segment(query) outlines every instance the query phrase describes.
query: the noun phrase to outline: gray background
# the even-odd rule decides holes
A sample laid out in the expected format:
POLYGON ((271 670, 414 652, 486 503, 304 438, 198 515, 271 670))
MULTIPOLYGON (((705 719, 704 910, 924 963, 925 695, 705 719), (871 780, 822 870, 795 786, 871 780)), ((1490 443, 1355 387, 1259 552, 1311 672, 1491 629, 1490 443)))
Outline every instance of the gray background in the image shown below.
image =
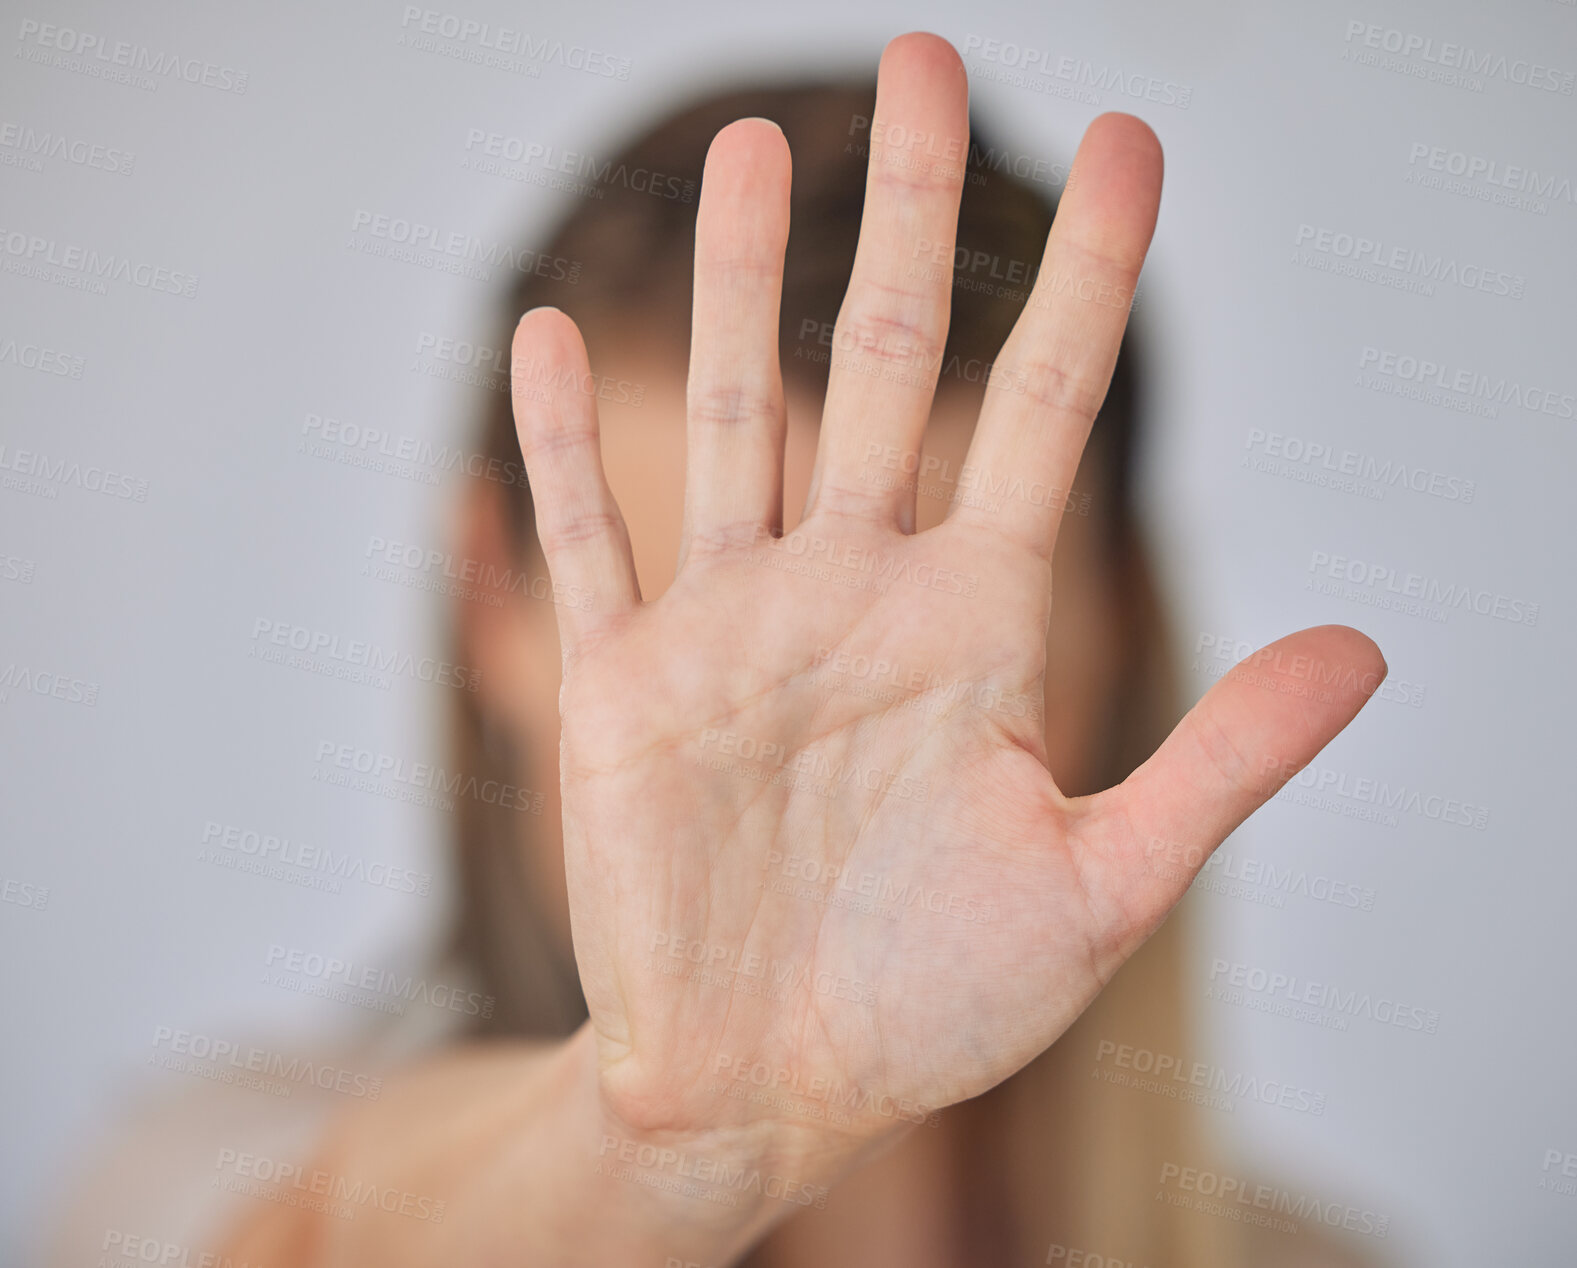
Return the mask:
POLYGON ((1370 913, 1292 896, 1283 908, 1202 892, 1196 1003, 1217 1061, 1328 1092, 1322 1117, 1245 1104, 1219 1124, 1244 1159, 1290 1186, 1390 1213, 1392 1253, 1435 1268, 1571 1262, 1577 1197, 1539 1188, 1546 1150, 1577 1152, 1571 835, 1560 794, 1569 781, 1573 420, 1503 403, 1488 417, 1364 388, 1359 355, 1369 346, 1561 394, 1577 393, 1570 306, 1577 265, 1573 98, 1490 76, 1460 87, 1361 62, 1353 21, 1577 72, 1577 7, 1561 3, 1310 6, 1156 3, 683 5, 551 7, 468 0, 447 11, 591 46, 630 61, 624 82, 547 64, 536 77, 476 66, 400 43, 402 5, 279 3, 249 13, 200 4, 3 6, 0 122, 135 154, 129 175, 53 158, 31 171, 14 143, 0 146, 0 227, 199 276, 192 299, 113 281, 101 295, 19 273, 12 248, 0 252, 0 339, 80 357, 80 379, 0 360, 0 442, 145 479, 146 500, 0 489, 0 556, 31 564, 30 582, 0 577, 0 660, 99 684, 92 706, 11 690, 0 704, 0 881, 49 889, 47 906, 0 903, 5 989, 3 1243, 20 1256, 41 1202, 134 1086, 158 1025, 303 1039, 355 1025, 347 1010, 263 985, 261 951, 277 941, 391 967, 420 965, 447 916, 442 816, 312 781, 321 738, 418 758, 440 756, 441 691, 407 679, 387 691, 317 678, 250 659, 254 622, 266 617, 418 651, 442 648, 443 602, 360 574, 368 539, 444 543, 458 479, 431 488, 299 453, 308 413, 458 443, 482 392, 412 371, 422 333, 488 341, 499 287, 346 249, 358 208, 526 244, 564 197, 460 166, 472 127, 602 152, 676 95, 798 67, 872 69, 883 41, 906 28, 939 31, 967 55, 976 106, 1013 151, 1066 161, 1087 121, 1106 108, 1140 112, 1167 148, 1166 196, 1138 307, 1156 353, 1157 412, 1146 464, 1147 499, 1193 689, 1226 666, 1194 655, 1203 636, 1256 645, 1309 623, 1351 622, 1380 641, 1395 680, 1423 687, 1422 704, 1377 700, 1317 765, 1487 807, 1483 831, 1403 812, 1394 826, 1286 800, 1269 805, 1227 847, 1233 855, 1299 865, 1375 892, 1370 913), (440 875, 427 899, 355 885, 327 895, 198 862, 207 820, 358 850, 440 875), (1204 999, 1215 957, 1413 1001, 1440 1014, 1434 1037, 1360 1022, 1345 1034, 1204 999), (1307 588, 1314 552, 1355 558, 1541 605, 1535 626, 1455 610, 1444 623, 1307 588), (1439 283, 1428 295, 1322 270, 1295 253, 1305 223, 1524 277, 1520 300, 1439 283), (166 79, 150 92, 29 60, 31 18, 247 72, 244 94, 166 79), (1378 500, 1247 466, 1255 428, 1476 483, 1471 503, 1392 486, 1378 500), (991 81, 988 38, 1188 87, 1186 109, 1100 92, 1092 103, 991 81), (1417 144, 1537 169, 1558 183, 1542 208, 1518 208, 1426 187, 1417 144))

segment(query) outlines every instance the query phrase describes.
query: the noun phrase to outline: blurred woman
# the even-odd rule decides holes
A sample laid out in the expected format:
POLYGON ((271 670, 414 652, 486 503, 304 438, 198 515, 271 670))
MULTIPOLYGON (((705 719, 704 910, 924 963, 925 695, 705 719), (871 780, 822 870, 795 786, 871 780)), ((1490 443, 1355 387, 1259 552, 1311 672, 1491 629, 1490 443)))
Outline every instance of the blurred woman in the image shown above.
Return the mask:
MULTIPOLYGON (((464 899, 450 972, 495 1002, 475 1029, 433 1035, 380 1099, 340 1112, 305 1153, 327 1199, 368 1188, 400 1198, 340 1218, 302 1203, 239 1201, 225 1210, 230 1261, 266 1265, 509 1263, 836 1265, 1117 1264, 1175 1268, 1347 1263, 1315 1230, 1291 1237, 1170 1200, 1164 1178, 1218 1157, 1195 1105, 1110 1079, 1117 1049, 1192 1057, 1180 921, 1161 922, 1203 859, 1279 782, 1311 757, 1362 705, 1357 693, 1317 706, 1228 677, 1178 726, 1164 623, 1137 522, 1134 442, 1148 402, 1127 318, 1160 191, 1160 148, 1137 119, 1105 115, 1087 133, 1055 223, 1050 173, 997 149, 966 117, 963 67, 943 40, 907 35, 887 47, 878 84, 799 82, 711 96, 662 119, 612 160, 551 234, 543 255, 580 264, 574 279, 529 275, 505 300, 500 327, 514 336, 513 393, 485 418, 485 450, 507 471, 525 455, 526 481, 474 479, 459 532, 484 593, 458 606, 455 634, 483 689, 458 695, 453 769, 544 795, 540 817, 498 800, 460 799, 455 825, 464 899), (1049 624, 1052 541, 1058 602, 1049 624)), ((1330 626, 1295 637, 1299 650, 1384 673, 1363 636, 1330 626)))

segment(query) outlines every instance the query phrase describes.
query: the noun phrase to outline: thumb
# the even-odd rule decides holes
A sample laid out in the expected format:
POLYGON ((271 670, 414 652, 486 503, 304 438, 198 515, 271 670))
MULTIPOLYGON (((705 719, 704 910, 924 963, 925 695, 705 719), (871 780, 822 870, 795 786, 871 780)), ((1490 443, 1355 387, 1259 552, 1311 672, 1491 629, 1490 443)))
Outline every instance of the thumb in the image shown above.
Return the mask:
POLYGON ((1240 661, 1187 714, 1158 750, 1123 783, 1085 801, 1078 835, 1085 852, 1083 867, 1087 888, 1117 925, 1124 955, 1150 934, 1185 891, 1216 846, 1308 763, 1354 718, 1386 676, 1387 666, 1375 642, 1352 628, 1329 624, 1289 635, 1240 661))

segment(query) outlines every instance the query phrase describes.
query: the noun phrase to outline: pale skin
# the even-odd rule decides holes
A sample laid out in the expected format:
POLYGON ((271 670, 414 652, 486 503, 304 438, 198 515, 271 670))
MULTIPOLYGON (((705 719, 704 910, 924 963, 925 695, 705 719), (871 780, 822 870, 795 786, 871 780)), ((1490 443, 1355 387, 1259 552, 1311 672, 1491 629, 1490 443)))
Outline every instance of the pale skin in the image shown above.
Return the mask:
MULTIPOLYGON (((1300 657, 1353 671, 1337 680, 1375 686, 1386 671, 1377 647, 1351 628, 1323 626, 1280 639, 1273 667, 1217 682, 1148 762, 1116 788, 1074 798, 1056 786, 1041 700, 1067 667, 1047 664, 1053 552, 1063 520, 1061 498, 1009 496, 987 505, 939 505, 890 475, 939 439, 932 404, 952 285, 947 263, 916 269, 916 243, 953 241, 967 129, 965 70, 946 41, 918 33, 892 41, 881 60, 864 225, 838 328, 818 432, 791 426, 776 354, 791 161, 783 135, 767 120, 740 120, 712 142, 699 203, 682 515, 671 585, 644 599, 630 530, 605 472, 596 397, 574 387, 591 370, 575 323, 553 308, 527 312, 515 333, 515 360, 565 370, 547 391, 517 383, 515 414, 545 560, 555 583, 593 600, 554 608, 561 659, 559 777, 567 909, 590 1022, 561 1046, 456 1051, 341 1124, 319 1165, 449 1201, 442 1225, 399 1218, 316 1222, 289 1211, 264 1211, 230 1250, 269 1263, 654 1263, 724 1264, 875 1158, 903 1155, 917 1118, 988 1091, 1053 1044, 1182 896, 1191 877, 1146 865, 1153 842, 1180 843, 1199 862, 1356 716, 1367 695, 1358 686, 1314 696, 1264 686, 1300 657), (942 895, 953 915, 915 907, 893 921, 772 888, 788 859, 942 895), (741 1070, 766 1069, 786 1096, 748 1100, 719 1091, 741 1070), (867 692, 856 668, 829 685, 828 666, 900 666, 899 684, 867 692), (871 1093, 844 1122, 814 1112, 830 1087, 871 1093), (785 487, 805 489, 804 510, 785 533, 785 487), (682 1173, 712 1199, 660 1187, 682 1173), (979 699, 1035 701, 1034 710, 980 707, 979 699), (737 1188, 727 1177, 756 1172, 762 1184, 737 1188)), ((1160 143, 1137 118, 1105 114, 1085 132, 1029 304, 1001 353, 972 430, 942 424, 974 469, 1066 491, 1105 393, 1160 203, 1160 143)), ((519 614, 473 631, 479 664, 518 718, 542 711, 543 680, 501 647, 519 614)), ((1075 574, 1072 597, 1098 600, 1099 585, 1075 574)), ((492 528, 484 507, 471 532, 481 551, 492 528)), ((1071 601, 1059 551, 1058 605, 1071 601)), ((1052 739, 1078 749, 1065 720, 1052 739)), ((1098 650, 1081 669, 1100 680, 1098 650)))

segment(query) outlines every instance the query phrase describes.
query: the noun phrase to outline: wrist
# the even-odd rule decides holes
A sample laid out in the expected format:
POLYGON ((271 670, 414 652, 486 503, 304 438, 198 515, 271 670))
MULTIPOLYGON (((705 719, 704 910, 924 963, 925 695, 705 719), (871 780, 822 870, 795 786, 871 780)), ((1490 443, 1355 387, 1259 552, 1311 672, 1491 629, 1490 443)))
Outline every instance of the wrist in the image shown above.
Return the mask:
POLYGON ((720 1263, 744 1251, 770 1228, 800 1210, 825 1208, 831 1186, 886 1142, 889 1130, 878 1137, 830 1128, 822 1124, 738 1117, 739 1102, 717 1090, 717 1115, 708 1121, 676 1123, 610 1090, 594 1030, 588 1022, 569 1042, 565 1052, 594 1153, 593 1170, 603 1185, 620 1196, 659 1226, 668 1223, 710 1243, 705 1252, 687 1258, 720 1263))

